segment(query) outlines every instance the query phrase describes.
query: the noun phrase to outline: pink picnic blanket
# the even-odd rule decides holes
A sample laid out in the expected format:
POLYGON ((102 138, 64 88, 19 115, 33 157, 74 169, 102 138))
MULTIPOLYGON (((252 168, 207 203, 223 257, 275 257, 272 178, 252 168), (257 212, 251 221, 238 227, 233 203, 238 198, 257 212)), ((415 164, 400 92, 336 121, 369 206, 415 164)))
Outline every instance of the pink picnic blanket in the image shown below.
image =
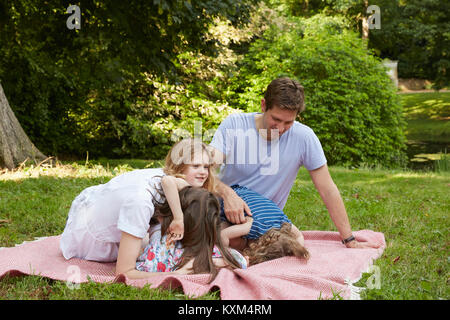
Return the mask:
POLYGON ((330 298, 337 293, 345 299, 359 299, 358 293, 352 285, 372 264, 374 259, 380 257, 385 247, 384 234, 368 230, 354 231, 357 241, 370 241, 381 245, 379 249, 348 249, 341 243, 338 232, 316 231, 303 231, 306 246, 312 257, 307 261, 292 257, 286 257, 255 265, 248 268, 235 270, 221 269, 215 280, 208 285, 209 275, 172 275, 163 273, 150 279, 140 280, 131 280, 122 275, 116 278, 114 274, 115 263, 101 263, 76 259, 65 260, 59 249, 59 236, 43 238, 14 247, 0 248, 0 279, 6 275, 38 275, 57 280, 66 281, 70 284, 81 283, 91 280, 97 282, 120 282, 139 287, 150 284, 152 288, 181 288, 186 295, 197 297, 205 294, 211 290, 219 289, 221 299, 246 300, 256 299, 261 300, 309 299, 330 298))

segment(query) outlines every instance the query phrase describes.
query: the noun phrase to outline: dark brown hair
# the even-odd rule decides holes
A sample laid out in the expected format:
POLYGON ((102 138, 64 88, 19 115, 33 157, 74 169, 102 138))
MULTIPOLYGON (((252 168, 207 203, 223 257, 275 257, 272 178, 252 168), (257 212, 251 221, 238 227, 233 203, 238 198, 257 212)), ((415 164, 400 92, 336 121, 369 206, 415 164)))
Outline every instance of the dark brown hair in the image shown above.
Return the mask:
MULTIPOLYGON (((175 268, 181 268, 189 261, 194 258, 193 269, 193 274, 204 273, 211 273, 210 283, 215 278, 218 272, 217 268, 213 262, 212 254, 214 245, 218 248, 227 266, 233 269, 241 267, 228 250, 223 244, 220 235, 220 205, 216 196, 203 188, 188 186, 179 191, 180 202, 184 217, 184 236, 181 243, 184 250, 179 264, 175 268)), ((154 202, 155 208, 155 212, 152 219, 160 218, 162 220, 161 227, 161 234, 164 235, 173 219, 173 215, 166 200, 163 202, 158 202, 155 198, 154 202)))
POLYGON ((287 256, 294 256, 307 259, 309 258, 309 253, 306 248, 301 245, 291 231, 291 225, 288 223, 284 223, 280 228, 272 228, 257 240, 249 245, 243 252, 243 253, 249 257, 250 266, 251 265, 287 256))
POLYGON ((269 84, 265 93, 264 97, 266 105, 266 110, 272 109, 274 107, 278 107, 282 109, 287 109, 295 111, 299 114, 305 110, 304 97, 304 88, 298 81, 285 77, 274 79, 270 84, 269 84))

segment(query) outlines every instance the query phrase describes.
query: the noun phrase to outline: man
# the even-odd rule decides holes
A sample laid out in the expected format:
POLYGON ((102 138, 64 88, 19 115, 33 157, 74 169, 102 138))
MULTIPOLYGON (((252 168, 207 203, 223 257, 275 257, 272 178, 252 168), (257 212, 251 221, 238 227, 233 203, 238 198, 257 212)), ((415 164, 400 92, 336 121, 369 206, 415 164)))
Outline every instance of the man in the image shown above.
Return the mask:
POLYGON ((223 121, 216 132, 210 145, 215 148, 216 160, 221 166, 220 177, 222 182, 219 182, 218 191, 224 200, 225 215, 229 221, 236 224, 245 222, 244 212, 251 215, 249 208, 245 203, 229 186, 239 184, 250 188, 275 202, 279 207, 283 209, 300 167, 304 165, 329 212, 331 218, 339 232, 344 244, 350 248, 378 247, 378 245, 365 242, 358 242, 353 236, 346 210, 340 194, 329 173, 325 156, 320 142, 312 129, 296 121, 296 116, 305 109, 303 87, 296 81, 285 77, 273 80, 269 85, 261 102, 261 113, 242 113, 232 114, 223 121))

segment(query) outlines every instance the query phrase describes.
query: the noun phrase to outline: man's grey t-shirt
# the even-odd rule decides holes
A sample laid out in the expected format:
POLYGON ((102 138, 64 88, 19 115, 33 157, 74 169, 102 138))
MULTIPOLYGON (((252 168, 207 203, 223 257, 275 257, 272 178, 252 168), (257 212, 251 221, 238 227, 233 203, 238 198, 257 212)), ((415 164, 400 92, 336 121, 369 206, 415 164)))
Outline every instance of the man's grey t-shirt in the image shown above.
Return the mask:
POLYGON ((299 168, 303 166, 310 171, 322 167, 327 162, 319 140, 311 128, 296 121, 279 139, 268 141, 261 136, 256 127, 255 118, 256 113, 236 113, 227 117, 219 126, 210 145, 222 152, 225 156, 225 162, 221 167, 219 177, 224 184, 231 185, 238 184, 251 189, 272 200, 283 210, 290 191, 296 178, 299 168))

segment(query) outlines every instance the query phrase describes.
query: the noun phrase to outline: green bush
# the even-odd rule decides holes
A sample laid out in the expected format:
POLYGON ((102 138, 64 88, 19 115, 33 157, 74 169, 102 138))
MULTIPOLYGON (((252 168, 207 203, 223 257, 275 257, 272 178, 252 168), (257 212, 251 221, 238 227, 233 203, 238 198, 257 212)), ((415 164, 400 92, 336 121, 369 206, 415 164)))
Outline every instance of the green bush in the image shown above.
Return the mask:
POLYGON ((401 105, 395 93, 395 89, 380 62, 366 47, 366 43, 353 32, 347 29, 343 18, 317 15, 310 18, 290 18, 285 24, 274 25, 264 33, 263 37, 253 43, 240 68, 240 72, 235 79, 233 85, 235 93, 233 103, 241 109, 248 111, 259 111, 261 99, 269 82, 279 76, 288 76, 297 79, 305 88, 306 111, 300 115, 299 120, 313 129, 320 139, 329 163, 351 166, 369 165, 397 166, 405 161, 405 139, 401 105))
MULTIPOLYGON (((125 120, 117 123, 115 127, 121 142, 121 148, 114 151, 118 154, 125 154, 134 157, 145 157, 153 159, 163 159, 177 137, 191 137, 195 134, 201 134, 207 140, 208 130, 216 128, 225 117, 234 110, 221 100, 215 100, 212 94, 205 96, 205 89, 195 87, 201 82, 197 79, 191 85, 185 84, 172 84, 165 80, 147 75, 134 85, 137 93, 133 100, 128 107, 128 113, 125 120), (200 124, 195 128, 195 121, 200 124), (144 89, 154 87, 151 91, 144 89)), ((210 85, 219 89, 220 85, 213 80, 210 85)))

